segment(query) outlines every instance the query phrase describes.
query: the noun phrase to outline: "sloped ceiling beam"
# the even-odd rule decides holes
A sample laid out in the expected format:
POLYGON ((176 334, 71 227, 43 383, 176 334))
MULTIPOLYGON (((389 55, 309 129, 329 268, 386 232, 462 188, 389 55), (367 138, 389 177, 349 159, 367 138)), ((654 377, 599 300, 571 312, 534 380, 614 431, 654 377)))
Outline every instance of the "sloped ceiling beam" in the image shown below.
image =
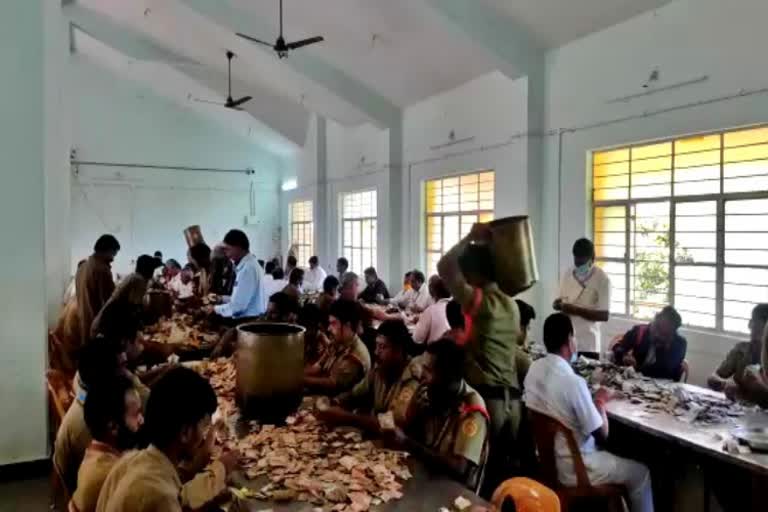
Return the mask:
MULTIPOLYGON (((305 52, 298 51, 292 53, 284 62, 298 72, 337 95, 369 116, 373 122, 381 128, 385 128, 399 122, 401 115, 400 109, 384 97, 369 88, 358 80, 329 64, 322 59, 305 52)), ((275 26, 269 26, 258 20, 253 14, 232 6, 229 0, 214 2, 207 0, 183 0, 183 2, 210 20, 233 31, 251 34, 272 34, 275 26)), ((267 48, 259 47, 261 51, 272 52, 267 48)))
POLYGON ((513 19, 478 1, 458 0, 425 0, 429 5, 445 19, 500 61, 500 70, 513 79, 523 76, 538 75, 543 67, 544 51, 534 40, 527 29, 513 19))
MULTIPOLYGON (((86 7, 74 3, 65 6, 63 12, 77 29, 128 57, 140 61, 164 63, 170 66, 193 82, 222 93, 220 100, 223 101, 227 77, 191 59, 171 51, 155 43, 144 34, 115 22, 110 17, 86 7)), ((233 88, 254 96, 254 100, 241 107, 249 114, 298 148, 304 144, 309 116, 309 112, 300 105, 274 94, 268 88, 234 81, 233 88)), ((202 99, 217 100, 216 96, 202 99)), ((75 42, 72 50, 77 51, 75 42)))

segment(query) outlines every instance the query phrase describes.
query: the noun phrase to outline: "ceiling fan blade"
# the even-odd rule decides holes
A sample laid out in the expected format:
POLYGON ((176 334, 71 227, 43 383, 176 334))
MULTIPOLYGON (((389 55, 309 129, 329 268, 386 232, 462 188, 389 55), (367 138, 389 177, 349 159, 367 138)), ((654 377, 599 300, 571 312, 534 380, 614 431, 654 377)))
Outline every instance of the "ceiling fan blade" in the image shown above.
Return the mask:
POLYGON ((225 103, 208 100, 197 98, 193 98, 192 97, 193 101, 200 103, 204 103, 222 106, 225 103))
POLYGON ((270 47, 271 49, 274 45, 273 43, 269 43, 259 39, 240 33, 236 33, 236 35, 240 37, 255 43, 264 45, 270 47))
POLYGON ((288 49, 292 50, 313 44, 325 41, 322 36, 318 36, 314 37, 289 43, 286 45, 288 49))
POLYGON ((244 97, 230 102, 229 101, 227 106, 232 107, 237 107, 253 99, 252 98, 251 96, 246 96, 244 97))

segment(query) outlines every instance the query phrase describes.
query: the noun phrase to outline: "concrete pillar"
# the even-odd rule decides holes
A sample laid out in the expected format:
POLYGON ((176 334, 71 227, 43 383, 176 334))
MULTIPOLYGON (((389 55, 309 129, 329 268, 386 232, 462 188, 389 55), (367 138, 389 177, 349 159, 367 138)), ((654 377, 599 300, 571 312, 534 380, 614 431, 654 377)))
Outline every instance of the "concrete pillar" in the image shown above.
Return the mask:
POLYGON ((406 219, 403 213, 406 207, 406 187, 410 185, 405 183, 404 176, 403 147, 404 149, 402 113, 389 127, 389 204, 379 206, 388 208, 389 219, 390 247, 379 247, 379 251, 385 250, 389 257, 389 262, 387 278, 389 289, 395 291, 400 289, 404 270, 402 241, 405 233, 418 233, 418 225, 413 225, 414 219, 406 219))
MULTIPOLYGON (((0 360, 0 409, 8 413, 0 433, 0 465, 42 459, 47 456, 46 393, 44 374, 46 365, 47 298, 46 243, 46 164, 53 159, 53 147, 46 126, 52 119, 50 96, 53 89, 46 89, 46 80, 56 80, 54 63, 57 49, 56 31, 48 31, 61 20, 61 3, 48 0, 11 0, 0 3, 0 67, 4 70, 0 98, 0 152, 3 156, 0 196, 0 238, 6 263, 0 269, 0 347, 3 356, 0 360)), ((69 194, 69 188, 58 193, 69 194)))
POLYGON ((329 227, 333 225, 332 210, 329 206, 329 199, 327 173, 327 121, 325 117, 317 116, 316 125, 316 178, 317 188, 315 205, 316 219, 314 224, 316 245, 315 250, 324 268, 334 271, 336 255, 334 249, 329 242, 329 227))

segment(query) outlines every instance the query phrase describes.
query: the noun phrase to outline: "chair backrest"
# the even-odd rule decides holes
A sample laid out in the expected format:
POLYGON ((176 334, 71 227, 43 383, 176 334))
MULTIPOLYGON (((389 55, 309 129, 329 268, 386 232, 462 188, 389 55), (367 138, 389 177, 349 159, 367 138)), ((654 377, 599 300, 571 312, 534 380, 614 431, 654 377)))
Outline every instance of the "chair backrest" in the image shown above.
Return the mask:
POLYGON ((680 382, 687 383, 689 375, 690 369, 690 368, 689 364, 687 360, 684 360, 681 365, 681 371, 680 382))
POLYGON ((532 430, 542 472, 547 484, 555 488, 562 487, 558 478, 555 448, 555 441, 558 434, 563 434, 572 459, 578 487, 587 487, 591 486, 580 450, 571 430, 556 419, 544 414, 528 409, 532 430))
POLYGON ((556 493, 551 489, 534 480, 522 477, 516 477, 504 481, 495 491, 491 499, 492 511, 497 512, 503 512, 506 502, 511 501, 516 512, 560 512, 560 502, 556 493))

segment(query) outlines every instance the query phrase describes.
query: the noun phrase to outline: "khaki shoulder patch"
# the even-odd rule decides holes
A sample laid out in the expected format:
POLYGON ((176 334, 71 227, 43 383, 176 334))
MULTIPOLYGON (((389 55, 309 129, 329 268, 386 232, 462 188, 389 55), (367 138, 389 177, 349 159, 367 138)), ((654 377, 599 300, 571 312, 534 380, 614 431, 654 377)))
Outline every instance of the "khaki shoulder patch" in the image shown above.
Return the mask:
POLYGON ((466 436, 470 438, 474 437, 479 432, 479 427, 475 418, 471 417, 464 420, 461 427, 462 433, 466 436))

